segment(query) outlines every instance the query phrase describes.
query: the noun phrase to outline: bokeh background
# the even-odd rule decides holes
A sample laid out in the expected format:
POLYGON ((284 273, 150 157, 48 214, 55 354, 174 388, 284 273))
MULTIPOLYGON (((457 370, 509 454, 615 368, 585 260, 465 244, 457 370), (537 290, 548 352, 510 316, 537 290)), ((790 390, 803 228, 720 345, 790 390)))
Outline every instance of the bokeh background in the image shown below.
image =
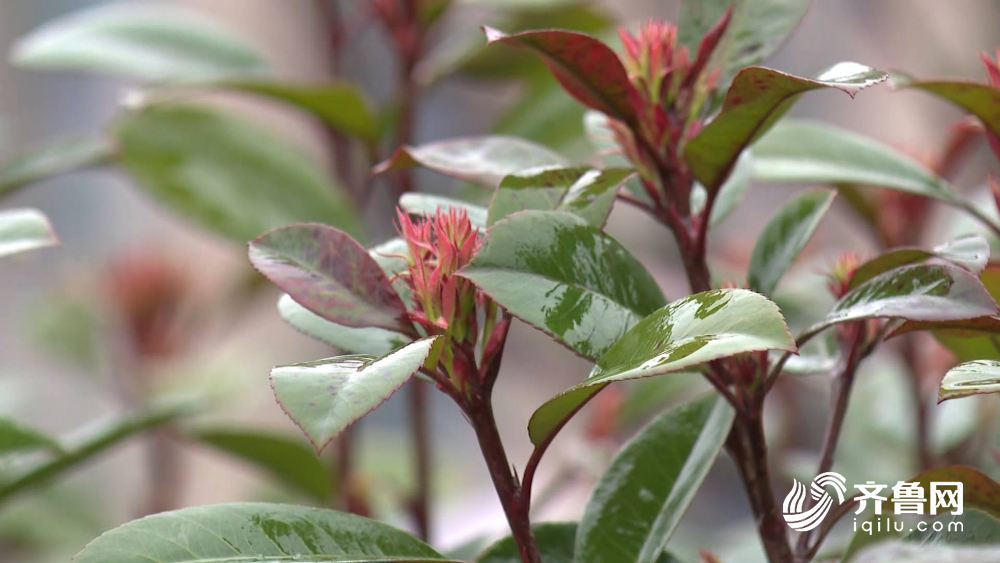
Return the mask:
MULTIPOLYGON (((158 389, 213 389, 218 397, 204 423, 265 428, 298 438, 296 429, 275 404, 266 379, 271 366, 329 356, 330 350, 285 326, 274 310, 277 291, 265 288, 227 312, 216 312, 235 280, 248 273, 244 248, 203 231, 156 204, 114 170, 96 170, 48 180, 3 200, 2 207, 36 207, 50 216, 63 246, 3 261, 0 271, 0 410, 55 434, 70 434, 129 405, 114 381, 137 376, 115 350, 116 329, 106 310, 124 290, 108 281, 116 263, 154 263, 182 281, 184 305, 208 318, 193 325, 181 352, 164 359, 142 378, 158 389)), ((984 78, 978 54, 1000 45, 1000 4, 990 0, 816 1, 800 27, 767 66, 800 75, 813 75, 837 61, 851 60, 921 76, 984 78)), ((54 484, 22 496, 0 509, 0 560, 64 561, 92 537, 141 513, 156 472, 149 470, 150 437, 131 441, 54 484)), ((554 88, 551 79, 496 81, 461 74, 436 81, 419 100, 415 133, 417 142, 498 131, 530 137, 578 159, 591 158, 574 101, 554 88)), ((39 73, 0 63, 0 156, 7 158, 54 140, 102 131, 135 86, 126 81, 77 73, 39 73)), ((893 483, 912 474, 912 401, 890 346, 861 372, 837 466, 852 483, 872 479, 893 483)), ((186 0, 174 2, 247 36, 285 80, 320 83, 331 78, 330 37, 314 0, 186 0)), ((445 396, 433 397, 434 483, 434 543, 449 547, 506 529, 472 434, 445 396)), ((958 111, 931 96, 879 86, 852 99, 838 92, 818 92, 802 98, 790 115, 820 119, 892 144, 920 158, 939 150, 958 111)), ((513 463, 521 468, 530 451, 525 422, 540 402, 586 375, 588 364, 529 328, 516 324, 496 393, 497 412, 513 463)), ((760 557, 743 494, 728 461, 722 457, 671 544, 678 555, 692 559, 699 549, 710 549, 729 561, 751 561, 760 557)), ((538 479, 546 499, 534 517, 540 521, 577 518, 598 473, 629 429, 596 440, 587 438, 600 415, 593 407, 554 444, 538 479)), ((356 435, 363 483, 377 516, 410 528, 398 503, 411 486, 404 400, 396 397, 362 423, 356 435)), ((256 499, 301 501, 247 464, 181 439, 170 452, 182 475, 173 492, 176 506, 256 499)), ((811 472, 826 406, 826 379, 793 381, 774 404, 772 434, 781 479, 811 472)), ((785 300, 825 311, 824 273, 842 251, 872 252, 876 242, 861 221, 839 200, 784 287, 785 300)), ((754 238, 776 208, 799 188, 753 185, 743 205, 712 235, 711 263, 721 279, 741 280, 754 238)), ((396 65, 384 29, 364 19, 365 1, 341 1, 347 18, 356 17, 342 61, 342 76, 361 84, 376 104, 391 99, 396 65)), ((640 213, 620 204, 612 214, 607 230, 635 253, 661 282, 671 300, 688 291, 669 232, 640 213)), ((433 52, 443 53, 465 42, 481 40, 478 24, 505 25, 504 13, 518 9, 529 23, 539 1, 459 1, 433 34, 433 52)), ((315 123, 288 109, 219 95, 210 101, 248 114, 332 167, 327 137, 315 123)), ((102 2, 74 0, 1 0, 0 51, 51 18, 102 2)), ((606 37, 614 40, 613 27, 650 17, 673 18, 675 2, 635 0, 587 2, 588 14, 607 25, 606 37)), ((933 407, 935 448, 945 449, 983 421, 972 414, 994 406, 987 400, 957 408, 933 407)), ((975 142, 952 181, 965 193, 980 192, 992 160, 983 142, 975 142)), ((373 243, 392 235, 390 192, 381 183, 365 212, 373 243)), ((930 216, 925 243, 936 243, 968 228, 943 208, 930 216)), ((419 190, 476 199, 471 187, 422 171, 416 179, 419 190)), ((924 366, 932 378, 941 376, 949 358, 936 356, 924 366)), ((663 394, 665 405, 687 391, 663 394)))

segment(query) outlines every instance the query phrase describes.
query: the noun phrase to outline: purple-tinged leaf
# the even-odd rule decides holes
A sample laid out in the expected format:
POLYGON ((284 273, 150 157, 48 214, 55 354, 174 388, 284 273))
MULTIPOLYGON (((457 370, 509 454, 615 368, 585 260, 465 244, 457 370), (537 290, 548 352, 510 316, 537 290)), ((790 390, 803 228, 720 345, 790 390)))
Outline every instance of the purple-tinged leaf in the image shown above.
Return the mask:
POLYGON ((364 355, 350 355, 274 368, 271 372, 271 384, 277 401, 288 416, 300 427, 312 444, 318 454, 343 430, 379 406, 401 387, 425 362, 437 337, 432 337, 413 342, 380 358, 364 355))
POLYGON ((361 328, 374 327, 409 334, 413 332, 412 324, 407 320, 405 305, 391 284, 385 272, 365 248, 344 232, 329 226, 311 223, 290 225, 265 233, 249 244, 249 259, 258 270, 305 308, 325 319, 344 326, 361 328))
POLYGON ((980 119, 988 130, 993 135, 1000 138, 1000 90, 989 85, 975 82, 956 80, 952 81, 944 80, 916 80, 902 74, 894 73, 892 77, 892 86, 897 88, 916 89, 925 91, 934 94, 951 102, 980 119))
POLYGON ((633 88, 622 62, 612 49, 597 39, 587 34, 562 30, 548 30, 528 31, 509 35, 495 29, 483 26, 490 45, 497 42, 530 48, 540 55, 555 78, 566 91, 584 105, 628 124, 634 124, 637 120, 630 98, 633 88))
POLYGON ((568 162, 564 157, 541 145, 514 137, 495 135, 452 139, 429 143, 418 146, 403 146, 388 159, 375 166, 372 173, 377 174, 420 166, 426 167, 442 174, 493 188, 504 176, 521 170, 543 166, 565 166, 568 162))
POLYGON ((948 370, 941 382, 938 397, 939 403, 949 399, 965 397, 980 394, 1000 393, 1000 362, 993 360, 977 360, 960 364, 948 370))
POLYGON ((860 90, 885 80, 887 74, 857 63, 843 62, 833 66, 814 80, 791 75, 761 67, 748 67, 738 74, 728 92, 721 111, 686 147, 685 156, 695 176, 706 188, 710 194, 719 189, 734 166, 741 152, 768 129, 788 109, 799 94, 819 88, 833 88, 844 92, 852 97, 860 90))
POLYGON ((990 257, 990 246, 982 235, 968 235, 937 246, 930 251, 918 248, 908 247, 894 249, 864 263, 856 269, 849 282, 849 287, 853 289, 872 278, 894 268, 935 258, 950 262, 978 275, 984 270, 990 257))

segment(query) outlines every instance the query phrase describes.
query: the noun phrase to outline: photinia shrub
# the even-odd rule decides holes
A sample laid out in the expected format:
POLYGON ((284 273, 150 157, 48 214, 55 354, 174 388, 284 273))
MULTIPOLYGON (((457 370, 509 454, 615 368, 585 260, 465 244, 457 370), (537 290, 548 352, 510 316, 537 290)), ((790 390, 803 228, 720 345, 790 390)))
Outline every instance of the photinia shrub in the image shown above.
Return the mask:
MULTIPOLYGON (((410 130, 416 87, 449 69, 426 55, 427 33, 452 3, 439 0, 372 2, 372 13, 386 28, 405 72, 393 135, 386 136, 380 116, 351 85, 303 86, 276 81, 241 41, 182 19, 156 20, 164 37, 183 45, 152 66, 141 55, 164 44, 123 30, 152 24, 155 12, 95 13, 39 31, 16 46, 14 61, 33 67, 109 70, 148 79, 150 101, 120 114, 110 132, 113 143, 69 144, 9 165, 0 177, 0 191, 83 165, 116 164, 166 205, 225 237, 249 244, 249 262, 282 291, 278 311, 291 326, 347 354, 273 368, 269 380, 278 404, 319 454, 405 385, 419 407, 431 388, 455 402, 475 436, 511 533, 473 557, 478 563, 673 562, 670 539, 717 458, 724 452, 738 473, 764 554, 770 562, 813 561, 822 552, 860 561, 906 561, 919 541, 925 560, 995 560, 1000 533, 1000 485, 972 466, 952 464, 931 449, 926 387, 919 375, 916 332, 930 332, 962 362, 941 375, 939 401, 1000 392, 998 274, 989 241, 999 235, 1000 183, 990 177, 993 209, 959 195, 944 178, 960 147, 982 134, 1000 159, 1000 67, 984 54, 988 83, 918 79, 852 62, 839 62, 811 78, 755 65, 773 53, 806 12, 807 1, 682 2, 677 22, 655 19, 619 31, 620 53, 592 34, 564 29, 483 30, 488 49, 467 53, 467 72, 487 72, 497 51, 536 55, 549 71, 544 78, 578 103, 597 158, 576 162, 531 140, 501 134, 414 144, 410 130), (891 340, 908 369, 915 405, 915 474, 896 474, 899 482, 963 484, 967 511, 948 517, 966 525, 962 534, 853 533, 830 542, 836 523, 865 502, 849 494, 832 508, 829 477, 783 497, 765 423, 771 397, 789 377, 811 373, 830 385, 831 404, 813 476, 831 475, 860 365, 891 340), (697 373, 711 388, 690 398, 645 407, 647 424, 616 452, 576 522, 532 521, 536 471, 563 427, 590 402, 603 419, 589 428, 602 435, 624 415, 615 390, 625 381, 678 378, 697 373), (326 125, 398 199, 393 239, 370 248, 356 212, 364 202, 363 190, 337 189, 306 158, 233 115, 156 98, 160 81, 175 89, 212 89, 259 96, 304 110, 326 125), (881 85, 935 94, 967 111, 941 159, 925 164, 846 129, 782 117, 802 94, 825 89, 855 95, 881 85), (551 397, 525 398, 539 404, 525 426, 534 450, 523 467, 512 465, 496 426, 494 395, 511 323, 525 323, 593 365, 578 383, 551 397), (783 280, 837 197, 846 200, 882 246, 876 256, 842 255, 829 270, 827 287, 833 306, 824 312, 809 298, 806 315, 780 305, 783 280), (713 271, 707 240, 755 181, 830 186, 801 192, 775 211, 755 241, 744 277, 724 282, 713 271), (617 203, 634 206, 665 227, 676 246, 690 292, 669 300, 641 261, 603 228, 617 203), (419 166, 487 189, 489 205, 415 192, 411 171, 419 166), (928 209, 940 203, 960 211, 976 223, 964 236, 925 244, 928 209), (807 527, 794 517, 820 510, 827 519, 807 527)), ((333 510, 280 504, 240 503, 166 511, 126 524, 97 538, 75 558, 81 563, 263 561, 454 561, 408 533, 366 517, 333 510)), ((54 459, 0 486, 0 500, 96 452, 72 450, 25 426, 0 418, 0 454, 23 449, 49 450, 54 459)), ((18 210, 0 215, 0 255, 47 244, 54 239, 38 213, 18 210)), ((323 500, 331 492, 295 472, 313 461, 278 466, 224 434, 206 432, 203 439, 255 462, 323 500)), ((429 527, 426 490, 414 500, 414 526, 426 541, 429 527)), ((122 436, 181 416, 172 410, 133 423, 122 436)), ((365 515, 363 499, 351 497, 340 507, 365 515)), ((414 438, 425 451, 426 430, 417 419, 414 438)), ((702 561, 719 561, 707 545, 702 561)), ((427 485, 426 458, 417 479, 427 485)))

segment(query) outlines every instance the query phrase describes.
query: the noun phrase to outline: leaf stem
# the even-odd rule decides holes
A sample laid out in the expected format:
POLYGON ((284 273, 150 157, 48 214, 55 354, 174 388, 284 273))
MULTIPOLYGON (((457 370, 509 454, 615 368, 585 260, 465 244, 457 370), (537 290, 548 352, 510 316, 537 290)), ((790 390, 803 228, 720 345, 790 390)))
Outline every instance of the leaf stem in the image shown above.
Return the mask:
POLYGON ((426 541, 431 537, 431 523, 429 517, 429 510, 432 468, 431 467, 431 446, 429 434, 429 419, 427 405, 428 398, 426 385, 421 381, 414 379, 409 385, 411 417, 411 423, 413 427, 414 469, 416 481, 416 489, 411 501, 412 512, 418 532, 418 536, 426 541))

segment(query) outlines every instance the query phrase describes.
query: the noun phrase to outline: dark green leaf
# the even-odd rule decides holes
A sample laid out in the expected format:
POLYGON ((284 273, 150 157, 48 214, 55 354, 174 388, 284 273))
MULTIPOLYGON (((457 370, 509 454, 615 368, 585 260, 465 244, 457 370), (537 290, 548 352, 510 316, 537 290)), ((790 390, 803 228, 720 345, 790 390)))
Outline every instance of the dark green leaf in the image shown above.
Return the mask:
POLYGON ((720 112, 685 148, 685 156, 695 177, 704 185, 710 194, 719 189, 729 175, 741 152, 768 129, 788 109, 799 94, 819 88, 834 88, 853 96, 862 89, 882 81, 886 78, 886 74, 857 63, 844 62, 833 66, 814 80, 799 77, 760 67, 750 67, 743 70, 736 76, 720 112))
POLYGON ((509 35, 494 29, 483 26, 490 45, 497 42, 525 47, 534 51, 540 56, 555 78, 566 91, 584 105, 629 124, 636 123, 635 110, 630 99, 630 93, 634 91, 625 69, 617 55, 606 45, 594 37, 583 33, 553 29, 528 31, 509 35))
POLYGON ((338 83, 318 85, 306 85, 269 81, 237 80, 217 84, 224 88, 253 94, 288 104, 316 117, 333 130, 358 137, 370 143, 378 140, 380 124, 361 91, 354 85, 347 83, 338 83))
POLYGON ((634 561, 638 563, 655 563, 663 552, 667 542, 719 453, 732 425, 734 412, 727 402, 713 393, 706 397, 671 409, 652 422, 620 450, 598 483, 585 509, 576 538, 576 563, 599 563, 609 561, 634 561))
POLYGON ((980 119, 988 130, 995 136, 1000 137, 1000 114, 997 110, 1000 105, 1000 90, 989 85, 970 81, 914 80, 901 74, 894 73, 892 79, 894 87, 918 89, 934 94, 951 102, 980 119))
POLYGON ((102 138, 87 138, 60 141, 22 155, 0 165, 0 195, 8 193, 28 184, 91 166, 97 165, 108 161, 112 155, 112 150, 108 142, 102 138))
POLYGON ((836 303, 824 320, 810 328, 808 333, 812 334, 834 324, 871 318, 895 318, 919 321, 942 321, 959 320, 992 315, 997 312, 997 305, 977 277, 960 268, 944 265, 916 265, 897 268, 876 276, 848 293, 836 303))
POLYGON ((406 563, 444 559, 433 549, 406 533, 374 520, 324 509, 265 503, 234 503, 189 508, 158 514, 134 521, 106 533, 90 544, 74 558, 74 563, 135 563, 155 561, 159 563, 245 563, 298 561, 309 562, 387 562, 406 563))
POLYGON ((428 338, 413 342, 382 357, 359 355, 344 356, 274 368, 271 372, 271 383, 276 399, 289 417, 299 426, 319 453, 343 430, 379 406, 401 387, 424 363, 436 338, 428 338))
POLYGON ((306 308, 329 321, 349 327, 362 328, 374 327, 409 334, 413 329, 406 316, 406 306, 393 288, 385 271, 362 246, 343 231, 322 224, 297 224, 273 230, 253 240, 249 247, 250 260, 259 271, 306 308))
POLYGON ((568 168, 544 168, 524 171, 506 176, 501 180, 490 205, 487 224, 491 226, 499 220, 515 212, 525 210, 544 210, 567 211, 584 219, 587 223, 602 228, 614 203, 619 186, 634 172, 627 168, 611 168, 602 170, 585 167, 568 168))
POLYGON ((469 181, 494 188, 504 176, 521 170, 543 166, 562 166, 568 164, 565 158, 543 146, 513 137, 497 135, 454 139, 415 146, 405 146, 396 151, 391 158, 374 167, 373 173, 378 174, 389 171, 421 166, 434 170, 445 175, 469 181))
POLYGON ((33 428, 26 426, 6 417, 0 417, 0 457, 7 454, 24 452, 36 450, 46 450, 58 453, 62 452, 62 448, 56 440, 33 428))
POLYGON ((313 313, 296 302, 287 293, 278 300, 278 311, 282 318, 295 329, 304 334, 333 346, 345 353, 379 356, 386 354, 408 342, 409 338, 399 333, 377 328, 353 328, 331 322, 313 313))
POLYGON ((473 261, 460 272, 515 316, 550 335, 583 357, 596 359, 636 322, 665 304, 665 300, 654 279, 632 255, 616 241, 575 215, 563 212, 524 211, 506 218, 492 227, 473 261))
POLYGON ((786 119, 779 122, 752 145, 753 151, 752 175, 755 181, 774 182, 841 184, 886 187, 954 203, 957 199, 948 183, 923 165, 892 147, 847 130, 819 122, 807 120, 786 119))
POLYGON ((281 435, 266 431, 231 428, 200 428, 187 433, 189 437, 218 450, 252 464, 292 488, 308 495, 319 503, 326 503, 330 500, 331 484, 331 472, 304 442, 293 440, 281 435))
MULTIPOLYGON (((574 540, 577 529, 577 523, 545 523, 537 524, 532 527, 543 563, 574 563, 574 540)), ((476 563, 521 563, 522 560, 518 552, 516 544, 511 536, 507 536, 491 545, 476 558, 476 563)))
POLYGON ((155 105, 136 112, 127 113, 118 119, 114 128, 120 162, 147 190, 175 210, 206 227, 243 243, 270 229, 295 221, 315 221, 334 225, 354 234, 360 231, 360 221, 350 203, 317 165, 302 153, 278 139, 269 131, 229 114, 184 105, 155 105))
POLYGON ((870 260, 857 268, 851 278, 849 285, 852 289, 880 274, 897 267, 936 258, 948 261, 960 266, 978 276, 984 270, 990 257, 990 246, 982 235, 968 235, 934 247, 931 251, 909 247, 895 249, 870 260))
POLYGON ((747 279, 750 288, 766 295, 771 295, 782 277, 802 251, 831 205, 835 192, 824 190, 814 190, 799 195, 783 206, 769 222, 757 239, 751 256, 747 279))
POLYGON ((149 4, 116 3, 83 10, 48 23, 19 40, 13 47, 10 58, 13 64, 34 69, 83 71, 119 74, 151 81, 204 79, 220 76, 258 74, 267 71, 267 65, 253 47, 244 38, 213 22, 176 6, 149 4))
POLYGON ((51 225, 46 217, 38 211, 33 209, 9 209, 0 211, 0 257, 7 256, 36 249, 58 245, 59 241, 52 229, 51 225))
POLYGON ((674 302, 646 317, 632 328, 602 356, 588 379, 551 398, 533 414, 529 423, 529 435, 536 446, 551 437, 572 414, 609 383, 677 372, 718 359, 743 353, 770 350, 796 351, 795 344, 776 305, 761 295, 747 290, 726 289, 702 292, 674 302))
POLYGON ((409 214, 427 216, 432 216, 439 210, 446 211, 453 209, 466 211, 472 226, 485 230, 487 223, 487 209, 467 202, 429 194, 410 192, 404 194, 400 197, 399 206, 409 214))
POLYGON ((947 371, 940 385, 938 397, 939 402, 950 399, 982 394, 996 393, 1000 392, 1000 361, 992 360, 977 360, 960 364, 947 371))

